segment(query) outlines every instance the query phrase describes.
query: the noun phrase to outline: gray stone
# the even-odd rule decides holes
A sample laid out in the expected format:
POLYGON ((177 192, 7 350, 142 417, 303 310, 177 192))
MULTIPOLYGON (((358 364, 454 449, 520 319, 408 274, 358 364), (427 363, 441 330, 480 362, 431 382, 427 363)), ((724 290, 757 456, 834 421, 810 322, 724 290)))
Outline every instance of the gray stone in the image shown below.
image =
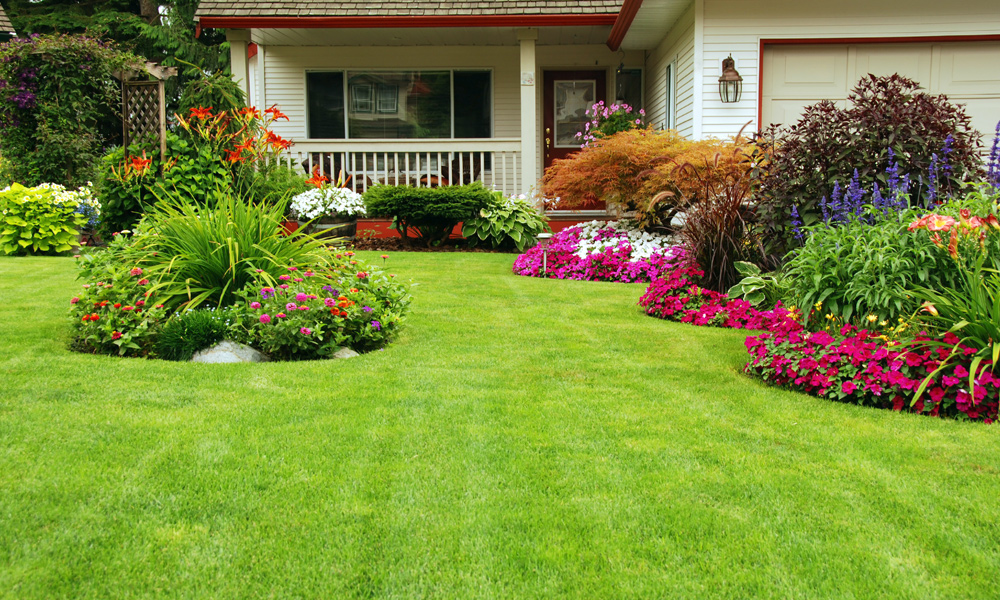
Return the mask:
POLYGON ((347 347, 341 347, 331 355, 331 359, 338 359, 351 358, 359 356, 359 353, 347 347))
POLYGON ((224 340, 214 346, 196 353, 192 358, 190 362, 202 363, 233 363, 256 362, 264 362, 268 361, 267 356, 251 347, 228 340, 224 340))

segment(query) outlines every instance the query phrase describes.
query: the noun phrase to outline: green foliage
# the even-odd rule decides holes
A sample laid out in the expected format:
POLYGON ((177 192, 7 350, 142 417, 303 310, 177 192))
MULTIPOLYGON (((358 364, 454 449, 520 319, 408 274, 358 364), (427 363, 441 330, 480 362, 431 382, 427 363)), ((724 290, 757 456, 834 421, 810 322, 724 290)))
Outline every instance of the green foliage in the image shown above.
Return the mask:
POLYGON ((412 228, 427 246, 438 245, 446 240, 456 225, 468 219, 476 218, 480 211, 490 205, 494 195, 478 182, 461 186, 446 186, 435 188, 379 185, 371 188, 363 195, 368 215, 393 218, 392 227, 399 231, 404 240, 409 241, 408 232, 412 228))
POLYGON ((731 298, 742 298, 754 306, 773 306, 788 295, 789 287, 787 279, 781 271, 765 273, 755 264, 743 261, 735 261, 734 266, 739 275, 744 278, 728 290, 727 295, 731 298))
POLYGON ((161 197, 165 191, 193 203, 204 205, 219 191, 228 189, 232 185, 233 175, 230 167, 213 145, 202 143, 191 136, 167 133, 167 153, 168 159, 153 187, 154 194, 161 197))
POLYGON ((136 242, 144 251, 138 264, 146 271, 163 303, 172 308, 194 308, 203 304, 222 306, 235 302, 236 294, 251 281, 261 277, 275 281, 289 265, 319 266, 328 263, 331 257, 322 240, 300 234, 284 235, 281 225, 286 210, 283 204, 251 204, 228 193, 216 192, 208 206, 200 208, 182 199, 169 195, 160 200, 146 219, 148 228, 136 242))
POLYGON ((179 103, 179 113, 187 115, 192 108, 211 108, 217 112, 226 111, 231 113, 247 106, 245 93, 235 82, 227 72, 208 73, 192 65, 188 65, 188 71, 191 75, 190 80, 184 86, 179 103))
POLYGON ((105 125, 115 119, 120 101, 120 87, 113 74, 118 71, 142 68, 140 60, 105 43, 83 36, 47 35, 31 38, 19 38, 0 46, 0 86, 19 92, 0 95, 0 151, 5 156, 9 179, 31 185, 49 181, 77 188, 91 179, 102 148, 109 144, 105 125))
POLYGON ((494 192, 490 205, 480 210, 479 217, 464 221, 462 233, 470 245, 474 247, 482 241, 493 248, 515 248, 519 253, 536 244, 538 234, 551 229, 547 225, 547 219, 524 195, 505 197, 500 192, 494 192))
MULTIPOLYGON (((95 193, 100 200, 102 207, 102 216, 100 230, 102 237, 110 239, 113 233, 132 228, 138 223, 146 207, 156 201, 150 186, 154 183, 156 167, 145 173, 129 173, 125 158, 125 150, 118 146, 103 156, 98 164, 95 180, 95 193)), ((138 156, 149 147, 154 165, 159 165, 159 151, 153 152, 153 143, 137 143, 130 146, 129 155, 138 156)))
POLYGON ((218 310, 196 310, 177 312, 164 324, 155 341, 155 350, 158 357, 168 360, 187 361, 197 352, 210 347, 223 340, 226 336, 230 325, 229 320, 234 317, 232 311, 218 310))
MULTIPOLYGON (((901 317, 908 317, 919 309, 921 301, 911 291, 915 289, 924 288, 941 291, 958 289, 962 284, 962 273, 946 253, 939 250, 925 233, 910 230, 910 225, 926 214, 918 209, 910 209, 871 226, 857 219, 839 227, 820 225, 809 228, 809 236, 802 247, 792 252, 784 270, 789 280, 789 299, 805 309, 822 302, 822 311, 849 322, 868 315, 875 315, 881 320, 894 321, 901 317)), ((961 199, 955 199, 938 208, 940 213, 957 216, 962 209, 977 210, 989 204, 989 198, 980 191, 975 191, 961 199)), ((1000 236, 991 236, 984 241, 987 256, 1000 258, 1000 236)))
POLYGON ((88 265, 87 279, 78 295, 71 300, 71 316, 74 327, 73 347, 80 351, 127 356, 149 355, 158 331, 166 315, 163 305, 153 299, 150 285, 142 270, 128 264, 121 255, 114 255, 98 263, 88 265))
MULTIPOLYGON (((166 91, 169 112, 176 111, 179 97, 189 81, 201 79, 200 69, 212 74, 227 71, 229 63, 229 45, 225 39, 225 29, 205 29, 196 37, 195 12, 199 4, 198 0, 131 1, 127 0, 10 0, 6 5, 15 28, 21 35, 59 33, 86 34, 90 37, 115 41, 121 48, 142 56, 151 61, 169 66, 199 65, 200 70, 180 69, 178 75, 167 80, 166 91)), ((120 131, 120 125, 111 124, 111 131, 120 131)))
POLYGON ((981 170, 977 136, 963 107, 949 103, 944 96, 935 96, 919 91, 918 83, 897 75, 878 77, 870 75, 860 81, 848 99, 846 108, 840 108, 828 100, 807 108, 799 122, 786 129, 771 129, 758 140, 771 160, 759 162, 762 181, 759 214, 767 229, 770 241, 778 250, 789 244, 792 232, 789 226, 792 208, 796 206, 804 225, 812 225, 821 219, 820 201, 831 194, 836 181, 845 189, 857 168, 861 188, 870 191, 876 182, 883 192, 889 188, 890 149, 899 165, 899 177, 908 176, 911 183, 911 206, 926 206, 932 155, 941 154, 950 135, 953 141, 949 158, 950 174, 941 174, 937 184, 938 198, 958 189, 967 176, 981 170))
POLYGON ((77 238, 80 228, 87 224, 87 216, 79 212, 80 203, 77 192, 66 192, 64 188, 47 184, 29 189, 16 183, 9 188, 0 192, 0 254, 55 253, 67 252, 78 245, 77 238))

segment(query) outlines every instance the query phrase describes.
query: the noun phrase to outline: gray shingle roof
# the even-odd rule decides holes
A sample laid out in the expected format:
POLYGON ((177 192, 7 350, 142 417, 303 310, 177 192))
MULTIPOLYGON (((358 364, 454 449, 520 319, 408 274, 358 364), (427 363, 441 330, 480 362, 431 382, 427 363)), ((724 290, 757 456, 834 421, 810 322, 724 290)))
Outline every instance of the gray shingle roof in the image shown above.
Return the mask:
POLYGON ((618 14, 623 0, 487 0, 475 1, 428 2, 421 0, 392 0, 384 2, 375 2, 364 0, 351 0, 336 2, 317 0, 275 0, 260 2, 217 0, 202 0, 195 16, 202 17, 321 17, 416 16, 465 15, 543 15, 618 14))
POLYGON ((1 6, 0 7, 0 34, 9 34, 14 35, 15 31, 13 27, 11 22, 1 6))

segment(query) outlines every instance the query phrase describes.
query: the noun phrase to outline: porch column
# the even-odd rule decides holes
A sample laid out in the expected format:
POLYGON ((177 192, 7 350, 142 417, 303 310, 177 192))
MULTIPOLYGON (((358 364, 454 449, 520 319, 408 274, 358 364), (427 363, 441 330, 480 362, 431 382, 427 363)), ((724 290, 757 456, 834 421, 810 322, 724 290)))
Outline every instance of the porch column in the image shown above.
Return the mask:
POLYGON ((225 32, 227 40, 230 44, 231 68, 233 79, 240 89, 246 94, 247 102, 252 104, 252 99, 251 92, 249 88, 248 51, 248 45, 251 40, 250 30, 229 29, 225 32))
POLYGON ((526 194, 538 185, 538 136, 536 78, 536 60, 535 49, 538 33, 536 29, 522 29, 517 32, 520 45, 520 77, 521 143, 521 173, 520 192, 526 194))

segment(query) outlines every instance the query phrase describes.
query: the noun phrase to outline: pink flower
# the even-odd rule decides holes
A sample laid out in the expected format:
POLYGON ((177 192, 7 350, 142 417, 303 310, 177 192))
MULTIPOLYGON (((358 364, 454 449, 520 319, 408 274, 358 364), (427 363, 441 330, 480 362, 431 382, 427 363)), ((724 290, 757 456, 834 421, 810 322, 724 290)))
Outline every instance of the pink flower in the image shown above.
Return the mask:
POLYGON ((141 307, 145 305, 145 301, 141 300, 140 300, 135 303, 136 306, 141 307))
POLYGON ((301 334, 306 336, 311 335, 312 332, 309 328, 303 327, 299 330, 301 334))
POLYGON ((299 302, 303 302, 307 300, 308 298, 307 294, 301 292, 297 294, 296 293, 295 300, 299 302))
POLYGON ((291 303, 291 302, 286 304, 286 310, 295 310, 297 309, 297 305, 295 303, 291 303))
POLYGON ((284 313, 277 313, 275 316, 278 318, 285 318, 286 316, 286 314, 284 313))
POLYGON ((285 284, 281 284, 280 286, 279 284, 279 288, 284 290, 289 288, 289 285, 285 284))
POLYGON ((852 394, 856 391, 857 387, 852 381, 844 381, 841 387, 841 391, 846 394, 852 394))
POLYGON ((70 302, 72 303, 70 304, 76 304, 81 300, 77 297, 73 297, 70 302))
POLYGON ((133 276, 138 276, 142 274, 143 270, 137 267, 130 270, 130 275, 133 276))
POLYGON ((303 306, 299 306, 298 309, 300 311, 306 311, 310 309, 308 306, 302 305, 303 306))
POLYGON ((258 309, 262 307, 261 303, 255 301, 250 303, 250 308, 253 309, 258 309))
POLYGON ((271 322, 271 318, 267 313, 263 314, 259 317, 259 321, 263 324, 267 324, 271 322))
POLYGON ((279 276, 279 279, 285 281, 290 280, 291 278, 289 275, 285 274, 279 276))
POLYGON ((137 281, 138 285, 147 285, 149 282, 149 280, 144 278, 137 281))
POLYGON ((122 334, 121 333, 117 331, 113 331, 112 334, 112 338, 113 340, 117 340, 121 338, 122 336, 122 334))
POLYGON ((296 271, 298 270, 297 267, 288 267, 287 270, 290 271, 296 271))
POLYGON ((294 281, 297 282, 301 282, 304 280, 301 278, 295 278, 294 281))

